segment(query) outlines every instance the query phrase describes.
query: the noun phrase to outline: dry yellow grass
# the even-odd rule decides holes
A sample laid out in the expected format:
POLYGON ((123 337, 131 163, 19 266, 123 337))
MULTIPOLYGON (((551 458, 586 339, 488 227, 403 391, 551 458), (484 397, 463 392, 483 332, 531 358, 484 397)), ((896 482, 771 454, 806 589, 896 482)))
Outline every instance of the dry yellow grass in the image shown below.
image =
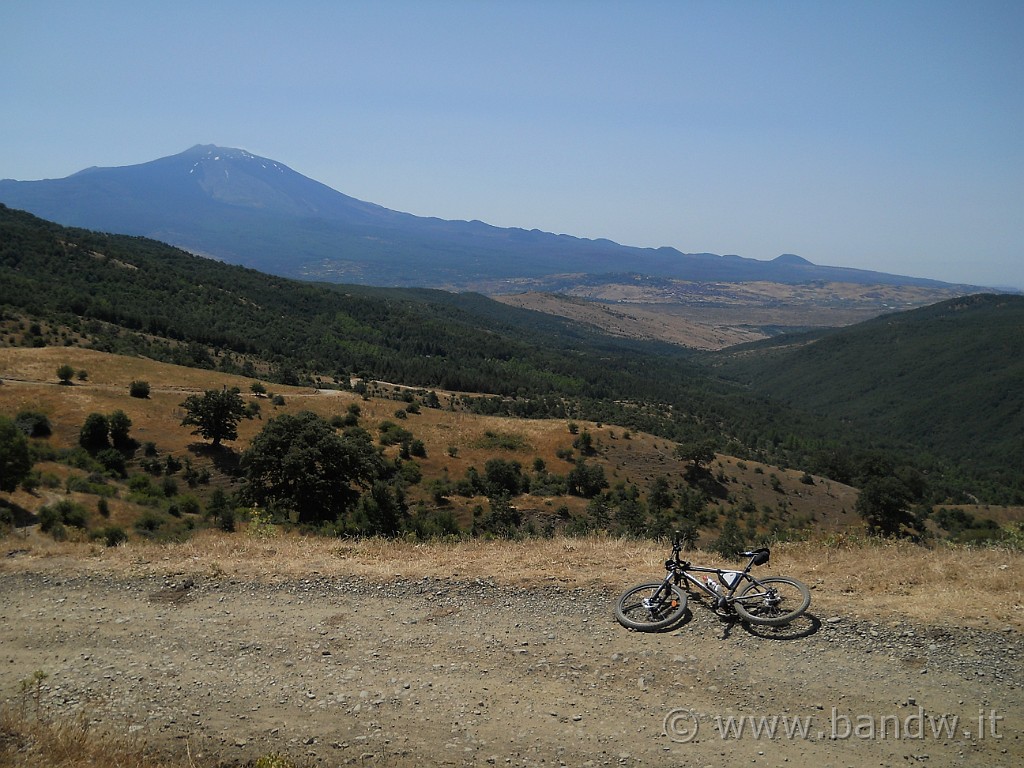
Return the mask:
MULTIPOLYGON (((283 395, 284 405, 274 406, 269 399, 250 396, 251 379, 218 372, 195 369, 76 348, 0 348, 0 414, 12 416, 22 410, 42 411, 53 425, 53 446, 75 446, 81 426, 90 413, 123 410, 132 421, 131 436, 141 443, 155 442, 160 454, 189 459, 197 469, 215 470, 212 455, 181 421, 185 414, 180 405, 188 394, 232 385, 261 407, 261 418, 239 423, 239 439, 228 446, 240 452, 274 415, 310 410, 326 418, 345 413, 353 403, 361 409, 360 423, 373 433, 384 420, 398 421, 397 412, 404 411, 405 403, 383 398, 364 399, 352 392, 318 392, 308 387, 267 386, 273 393, 283 395), (64 363, 88 372, 88 380, 63 387, 57 383, 56 369, 64 363), (151 386, 150 398, 140 399, 128 395, 132 380, 146 380, 151 386)), ((574 437, 563 420, 531 420, 477 415, 443 409, 424 409, 400 422, 426 447, 426 457, 417 459, 427 480, 444 476, 458 481, 472 465, 479 470, 494 456, 517 461, 529 472, 535 458, 542 459, 550 472, 565 475, 573 466, 558 455, 571 447, 574 437), (496 449, 485 441, 489 433, 514 437, 523 446, 516 450, 496 449)), ((851 518, 856 489, 821 480, 811 487, 799 481, 802 474, 721 456, 714 469, 725 474, 736 499, 750 498, 760 508, 784 503, 792 520, 821 529, 841 529, 858 522, 851 518), (774 491, 769 481, 775 475, 781 482, 784 493, 774 491)), ((603 464, 609 484, 628 483, 645 489, 658 474, 677 481, 683 474, 684 464, 673 456, 675 445, 668 440, 606 424, 580 422, 577 427, 590 433, 599 454, 588 460, 603 464)), ((552 516, 561 505, 578 515, 587 503, 580 497, 541 498, 529 496, 516 501, 527 517, 552 516)), ((31 513, 55 499, 44 488, 35 494, 15 493, 10 500, 31 513)), ((474 506, 485 501, 452 496, 449 506, 465 527, 471 523, 474 506)), ((126 525, 139 510, 112 500, 112 523, 126 525)), ((426 482, 409 490, 408 502, 433 505, 426 482)), ((69 470, 58 465, 40 464, 39 469, 64 480, 69 470)), ((201 487, 190 491, 200 496, 209 490, 201 487)))
MULTIPOLYGON (((378 539, 344 540, 281 534, 268 537, 207 531, 180 545, 134 542, 112 549, 90 544, 58 543, 41 536, 13 537, 4 540, 8 551, 23 550, 0 561, 0 573, 32 571, 126 575, 189 575, 207 579, 240 578, 272 582, 280 579, 359 576, 372 580, 436 578, 489 579, 505 585, 603 589, 611 596, 633 583, 662 577, 667 543, 607 537, 533 539, 518 541, 463 540, 440 544, 378 539)), ((1003 549, 951 547, 930 549, 907 543, 850 539, 833 546, 808 541, 775 546, 770 565, 760 572, 795 576, 812 587, 812 613, 822 618, 838 615, 891 622, 910 621, 924 625, 1024 626, 1024 554, 1003 549)), ((694 563, 727 565, 716 555, 699 551, 686 554, 694 563)))
POLYGON ((107 766, 121 768, 195 768, 195 764, 186 757, 180 760, 169 760, 164 757, 149 754, 138 740, 124 734, 97 732, 84 717, 66 718, 51 720, 44 715, 8 710, 0 711, 0 765, 21 768, 76 768, 88 766, 107 766))

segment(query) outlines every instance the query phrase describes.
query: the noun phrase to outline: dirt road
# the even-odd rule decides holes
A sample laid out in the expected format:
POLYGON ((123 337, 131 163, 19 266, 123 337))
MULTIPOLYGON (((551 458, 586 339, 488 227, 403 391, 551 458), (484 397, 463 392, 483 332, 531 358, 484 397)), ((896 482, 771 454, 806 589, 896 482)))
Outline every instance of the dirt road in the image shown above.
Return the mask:
POLYGON ((133 577, 7 573, 0 584, 0 698, 14 706, 35 704, 21 683, 41 671, 40 702, 49 713, 81 713, 115 730, 135 732, 151 746, 242 763, 275 750, 309 765, 717 766, 724 765, 851 766, 1019 766, 1024 758, 1024 703, 1021 637, 1007 626, 986 630, 867 623, 839 615, 813 616, 784 632, 755 632, 719 619, 694 598, 690 620, 671 633, 648 635, 626 631, 611 619, 612 595, 600 591, 510 587, 482 580, 452 581, 429 579, 383 583, 351 578, 251 582, 217 576, 133 577))

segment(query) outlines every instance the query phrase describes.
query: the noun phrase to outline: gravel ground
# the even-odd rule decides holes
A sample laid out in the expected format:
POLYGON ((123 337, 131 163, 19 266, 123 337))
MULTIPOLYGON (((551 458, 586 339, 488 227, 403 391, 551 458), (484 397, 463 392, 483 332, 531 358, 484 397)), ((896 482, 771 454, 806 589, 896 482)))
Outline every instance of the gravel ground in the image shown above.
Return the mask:
POLYGON ((809 615, 782 631, 749 629, 739 622, 722 620, 693 597, 687 621, 669 633, 646 634, 627 631, 612 619, 613 594, 599 591, 509 587, 488 581, 315 579, 264 583, 199 576, 168 579, 10 573, 0 583, 0 699, 15 707, 26 703, 22 682, 42 671, 41 702, 49 713, 84 714, 99 725, 136 734, 154 749, 242 763, 273 750, 310 765, 718 766, 728 764, 807 766, 1018 766, 1024 763, 1024 706, 1021 639, 1011 628, 976 629, 858 621, 839 615, 809 615))

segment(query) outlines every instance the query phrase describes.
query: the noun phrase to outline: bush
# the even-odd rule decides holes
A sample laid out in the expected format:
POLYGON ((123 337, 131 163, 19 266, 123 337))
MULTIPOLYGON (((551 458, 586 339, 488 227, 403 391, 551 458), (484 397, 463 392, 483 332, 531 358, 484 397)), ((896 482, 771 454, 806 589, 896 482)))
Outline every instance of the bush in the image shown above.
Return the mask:
POLYGON ((121 526, 109 526, 97 530, 92 533, 90 538, 95 541, 102 540, 107 547, 114 547, 128 541, 128 535, 121 526))
POLYGON ((122 478, 127 476, 127 468, 125 458, 121 452, 114 448, 107 448, 100 451, 96 454, 96 459, 104 468, 108 472, 122 478))
POLYGON ((41 532, 50 533, 56 540, 63 540, 66 536, 66 525, 82 529, 87 528, 88 514, 85 508, 69 499, 63 499, 53 504, 44 506, 39 512, 39 524, 41 532))
POLYGON ((75 374, 74 368, 70 365, 64 364, 57 368, 56 374, 61 383, 66 385, 70 383, 75 374))
POLYGON ((236 529, 236 517, 234 509, 229 506, 220 510, 217 515, 217 524, 219 529, 228 533, 233 533, 236 529))
POLYGON ((38 438, 47 437, 52 434, 52 428, 48 419, 44 414, 34 411, 23 411, 18 413, 15 419, 15 425, 25 434, 30 437, 34 437, 38 438))
POLYGON ((150 393, 150 386, 148 382, 139 380, 133 380, 129 386, 129 393, 131 397, 145 399, 149 397, 150 393))
POLYGON ((148 535, 157 534, 167 521, 167 518, 162 514, 153 510, 145 510, 136 521, 134 525, 135 529, 141 533, 148 535))

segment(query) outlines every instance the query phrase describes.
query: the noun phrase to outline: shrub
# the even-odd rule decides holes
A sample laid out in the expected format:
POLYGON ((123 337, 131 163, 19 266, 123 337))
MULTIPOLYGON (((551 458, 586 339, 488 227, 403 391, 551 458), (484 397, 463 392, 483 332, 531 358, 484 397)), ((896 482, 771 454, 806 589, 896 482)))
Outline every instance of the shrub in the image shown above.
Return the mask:
POLYGON ((48 419, 44 414, 34 411, 23 411, 18 413, 15 419, 15 425, 27 436, 36 438, 47 437, 52 434, 52 428, 48 419))
POLYGON ((165 523, 167 519, 164 515, 153 510, 145 510, 136 521, 134 525, 137 531, 144 534, 151 535, 157 533, 165 523))
POLYGON ((379 426, 380 437, 379 440, 382 445, 395 445, 410 442, 413 438, 412 433, 391 421, 384 421, 379 426))
POLYGON ((129 393, 131 397, 145 399, 149 397, 150 393, 150 386, 147 381, 137 380, 133 380, 129 386, 129 393))
POLYGON ((107 448, 98 452, 96 456, 97 461, 103 466, 105 470, 119 477, 127 477, 127 469, 124 456, 121 452, 114 448, 107 448))
POLYGON ((109 526, 97 530, 92 533, 90 538, 95 541, 102 540, 107 547, 115 547, 127 541, 129 537, 122 527, 118 526, 109 526))
POLYGON ((44 506, 39 512, 39 524, 41 532, 50 533, 56 540, 63 540, 66 536, 66 525, 82 529, 87 528, 88 514, 84 507, 69 499, 63 499, 53 504, 44 506))
POLYGON ((75 374, 74 368, 70 365, 64 364, 57 368, 56 374, 61 383, 66 385, 70 383, 75 374))
POLYGON ((230 533, 236 532, 236 518, 234 509, 230 507, 225 507, 218 512, 217 517, 217 524, 220 530, 230 533))

